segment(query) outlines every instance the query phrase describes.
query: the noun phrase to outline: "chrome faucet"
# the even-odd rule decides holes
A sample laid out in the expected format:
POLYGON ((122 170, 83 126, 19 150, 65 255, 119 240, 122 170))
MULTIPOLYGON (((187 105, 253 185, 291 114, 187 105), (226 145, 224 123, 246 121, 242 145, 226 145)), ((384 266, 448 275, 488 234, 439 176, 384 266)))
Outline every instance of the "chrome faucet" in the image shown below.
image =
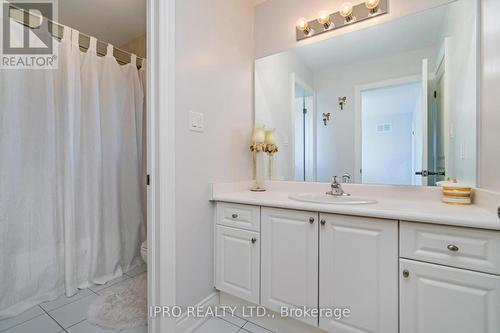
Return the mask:
POLYGON ((333 176, 332 179, 331 187, 331 191, 325 193, 328 195, 337 196, 349 196, 349 194, 345 193, 342 187, 341 183, 338 182, 338 176, 333 176))

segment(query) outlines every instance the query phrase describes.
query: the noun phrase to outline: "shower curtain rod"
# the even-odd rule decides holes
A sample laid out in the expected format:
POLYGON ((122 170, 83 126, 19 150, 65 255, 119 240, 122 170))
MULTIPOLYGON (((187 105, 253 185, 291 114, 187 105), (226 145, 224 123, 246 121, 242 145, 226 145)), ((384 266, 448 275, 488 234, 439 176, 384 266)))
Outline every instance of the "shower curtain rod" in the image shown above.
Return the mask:
MULTIPOLYGON (((12 4, 9 4, 9 17, 31 29, 37 28, 39 25, 31 25, 31 22, 40 22, 41 19, 45 19, 49 23, 48 28, 51 35, 61 41, 64 30, 64 25, 44 17, 40 17, 39 15, 35 15, 23 9, 12 4)), ((131 53, 114 46, 114 50, 113 55, 120 65, 124 65, 130 63, 131 59, 131 53)), ((87 51, 90 43, 90 36, 79 31, 79 46, 82 51, 87 51)), ((101 56, 106 55, 108 43, 98 40, 97 43, 97 54, 101 56)), ((142 67, 143 58, 137 57, 136 65, 138 69, 142 67)))

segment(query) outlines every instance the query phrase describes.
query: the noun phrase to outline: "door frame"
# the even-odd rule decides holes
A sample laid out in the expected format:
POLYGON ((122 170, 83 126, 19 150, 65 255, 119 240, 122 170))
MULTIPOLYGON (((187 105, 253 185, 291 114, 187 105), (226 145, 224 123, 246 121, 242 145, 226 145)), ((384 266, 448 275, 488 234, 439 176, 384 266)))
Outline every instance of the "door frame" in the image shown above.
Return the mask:
POLYGON ((313 170, 313 180, 311 181, 316 181, 317 177, 317 163, 316 159, 317 155, 317 115, 316 108, 317 110, 316 92, 311 85, 310 85, 304 80, 295 72, 291 72, 291 95, 290 106, 292 123, 291 130, 293 134, 293 142, 290 143, 290 147, 294 147, 291 151, 291 157, 293 162, 293 166, 292 175, 295 176, 295 120, 296 96, 295 85, 298 84, 305 88, 306 90, 310 91, 313 99, 313 111, 312 115, 313 129, 313 156, 312 160, 313 170))
POLYGON ((362 179, 362 174, 361 170, 362 164, 362 100, 361 95, 364 91, 406 84, 420 82, 422 79, 420 74, 416 74, 414 75, 404 76, 399 78, 379 81, 358 85, 355 86, 354 120, 355 124, 354 133, 354 152, 355 158, 354 181, 356 183, 361 183, 362 179))
MULTIPOLYGON (((172 306, 176 304, 175 263, 175 146, 175 0, 147 0, 147 47, 148 63, 147 76, 147 172, 150 177, 150 184, 147 190, 147 212, 148 262, 147 271, 148 289, 147 293, 149 310, 153 306, 172 306)), ((148 316, 148 333, 175 332, 176 322, 175 318, 148 316)))

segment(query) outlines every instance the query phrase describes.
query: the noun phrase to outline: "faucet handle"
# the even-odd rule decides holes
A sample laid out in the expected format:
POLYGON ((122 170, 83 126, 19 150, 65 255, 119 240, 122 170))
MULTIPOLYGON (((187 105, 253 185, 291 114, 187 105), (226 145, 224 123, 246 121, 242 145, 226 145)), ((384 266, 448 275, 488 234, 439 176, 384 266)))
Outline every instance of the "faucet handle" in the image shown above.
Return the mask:
POLYGON ((332 184, 338 184, 338 176, 333 176, 332 179, 332 184))
POLYGON ((348 173, 344 173, 344 175, 342 177, 342 182, 345 183, 350 183, 351 181, 351 175, 348 173))

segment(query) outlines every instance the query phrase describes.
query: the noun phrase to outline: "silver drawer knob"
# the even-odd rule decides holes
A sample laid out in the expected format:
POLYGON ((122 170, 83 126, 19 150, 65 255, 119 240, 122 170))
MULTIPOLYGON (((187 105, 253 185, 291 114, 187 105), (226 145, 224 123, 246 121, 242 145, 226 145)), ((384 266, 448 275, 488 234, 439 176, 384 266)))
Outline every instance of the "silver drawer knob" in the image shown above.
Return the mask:
POLYGON ((232 218, 234 219, 238 218, 238 214, 234 213, 236 214, 232 214, 232 218))
POLYGON ((404 278, 408 278, 410 274, 409 270, 405 270, 407 269, 403 270, 403 276, 404 278))
POLYGON ((310 217, 309 219, 309 223, 312 224, 316 221, 315 220, 314 217, 310 217))
POLYGON ((447 246, 448 250, 452 251, 453 252, 458 252, 459 250, 459 248, 455 245, 451 244, 447 246))
POLYGON ((326 223, 326 220, 321 220, 320 222, 323 227, 326 223))
POLYGON ((256 238, 252 238, 251 241, 252 244, 254 244, 258 241, 257 240, 256 238))

